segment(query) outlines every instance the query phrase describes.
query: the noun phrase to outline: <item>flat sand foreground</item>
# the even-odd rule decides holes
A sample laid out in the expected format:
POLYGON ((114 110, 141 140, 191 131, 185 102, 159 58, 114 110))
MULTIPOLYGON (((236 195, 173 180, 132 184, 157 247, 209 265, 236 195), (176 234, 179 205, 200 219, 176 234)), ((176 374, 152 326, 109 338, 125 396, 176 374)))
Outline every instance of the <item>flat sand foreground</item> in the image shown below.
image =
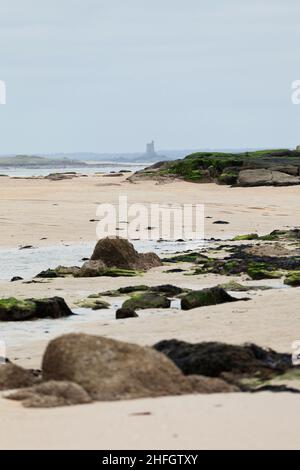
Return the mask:
POLYGON ((9 401, 0 400, 1 423, 0 428, 0 449, 7 449, 122 449, 290 449, 299 448, 300 441, 299 400, 298 396, 291 394, 273 394, 264 392, 257 394, 240 394, 189 395, 182 397, 172 397, 115 402, 105 402, 72 407, 34 410, 26 409, 9 401))
MULTIPOLYGON (((264 393, 255 394, 205 395, 173 397, 93 404, 51 409, 25 409, 18 403, 0 397, 0 449, 68 448, 73 449, 123 449, 152 448, 161 449, 300 448, 299 423, 300 396, 292 393, 264 393)), ((232 188, 210 184, 200 185, 182 182, 176 182, 160 185, 153 182, 129 183, 118 177, 90 177, 58 181, 0 178, 0 248, 13 247, 28 244, 38 246, 96 240, 95 224, 89 220, 95 218, 97 205, 102 202, 117 203, 118 194, 127 194, 130 202, 205 203, 206 217, 205 236, 229 238, 234 235, 256 231, 266 233, 278 228, 294 227, 300 224, 300 187, 274 188, 232 188), (214 225, 214 220, 227 220, 229 225, 214 225)), ((215 340, 238 344, 249 341, 281 351, 291 352, 291 342, 300 339, 300 288, 281 289, 282 280, 252 282, 252 284, 269 284, 280 288, 250 293, 251 301, 207 307, 184 312, 173 309, 141 312, 138 319, 118 320, 96 318, 94 312, 92 321, 68 323, 63 320, 51 320, 46 331, 36 331, 36 321, 27 332, 20 326, 17 332, 10 331, 4 324, 8 347, 8 356, 17 363, 26 367, 40 367, 43 352, 49 339, 65 332, 76 331, 102 335, 149 346, 162 339, 175 338, 193 342, 215 340)), ((200 288, 231 280, 224 276, 208 275, 186 276, 182 273, 170 274, 164 272, 166 268, 155 268, 139 278, 54 279, 40 284, 28 284, 0 281, 0 297, 7 296, 34 297, 60 295, 73 307, 75 301, 90 294, 133 284, 156 285, 170 283, 183 287, 200 288)))

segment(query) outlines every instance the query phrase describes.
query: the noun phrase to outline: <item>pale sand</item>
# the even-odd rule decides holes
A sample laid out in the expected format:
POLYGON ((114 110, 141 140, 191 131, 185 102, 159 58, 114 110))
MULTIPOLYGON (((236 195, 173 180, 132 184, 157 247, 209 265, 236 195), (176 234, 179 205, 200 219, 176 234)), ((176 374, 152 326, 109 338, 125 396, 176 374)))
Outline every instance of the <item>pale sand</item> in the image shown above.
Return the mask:
MULTIPOLYGON (((98 403, 90 405, 46 410, 26 410, 17 403, 0 398, 1 423, 0 428, 0 448, 167 448, 171 449, 212 448, 299 448, 299 426, 298 413, 300 398, 296 394, 252 394, 172 397, 113 403, 98 403), (131 416, 132 413, 150 411, 150 416, 131 416)), ((127 194, 130 201, 174 203, 190 202, 205 202, 206 214, 214 218, 206 220, 206 236, 224 237, 256 230, 264 234, 274 229, 297 225, 300 221, 299 187, 279 188, 229 188, 221 186, 178 183, 159 185, 149 182, 134 184, 126 182, 118 186, 120 178, 89 177, 58 182, 49 182, 45 180, 23 180, 1 179, 0 196, 1 229, 0 246, 58 244, 61 240, 72 242, 95 240, 95 224, 87 222, 94 217, 97 202, 116 202, 117 193, 127 194), (213 220, 228 220, 230 225, 212 225, 213 220), (47 241, 39 241, 43 237, 47 237, 47 241)), ((165 311, 140 312, 140 318, 117 321, 109 319, 69 325, 58 319, 48 333, 37 335, 29 333, 19 336, 21 341, 9 344, 8 356, 27 367, 39 367, 43 350, 51 337, 67 331, 79 331, 108 336, 149 346, 162 339, 174 337, 193 342, 215 340, 238 344, 249 341, 283 351, 291 351, 291 342, 300 338, 300 288, 251 293, 251 301, 215 306, 184 312, 173 310, 165 311)), ((24 297, 62 295, 72 307, 74 301, 89 294, 121 286, 144 283, 150 285, 170 283, 188 287, 199 288, 230 280, 221 276, 188 276, 164 273, 165 267, 152 270, 140 278, 59 279, 40 284, 25 284, 0 281, 0 296, 14 295, 24 297)), ((275 285, 280 285, 280 281, 271 281, 275 285)))
POLYGON ((264 392, 259 394, 200 395, 179 397, 173 397, 93 404, 73 407, 42 410, 25 409, 13 402, 0 400, 1 423, 0 428, 0 449, 155 449, 299 449, 300 422, 299 417, 299 396, 288 394, 273 394, 264 392), (152 415, 133 415, 147 412, 152 415))
POLYGON ((300 222, 300 209, 299 204, 300 186, 281 188, 266 187, 256 188, 233 188, 211 184, 198 184, 183 182, 176 182, 160 185, 150 181, 135 183, 124 181, 126 177, 113 177, 92 176, 67 180, 57 181, 3 178, 0 179, 0 247, 10 247, 28 244, 41 246, 66 242, 92 241, 96 239, 96 224, 88 220, 96 218, 96 211, 99 203, 117 203, 119 194, 128 195, 128 202, 156 203, 205 203, 205 214, 213 219, 205 219, 205 237, 224 237, 256 230, 260 233, 266 233, 276 228, 283 228, 288 225, 293 226, 300 222), (215 225, 211 222, 218 219, 229 221, 230 225, 215 225), (39 240, 45 236, 48 240, 39 240))

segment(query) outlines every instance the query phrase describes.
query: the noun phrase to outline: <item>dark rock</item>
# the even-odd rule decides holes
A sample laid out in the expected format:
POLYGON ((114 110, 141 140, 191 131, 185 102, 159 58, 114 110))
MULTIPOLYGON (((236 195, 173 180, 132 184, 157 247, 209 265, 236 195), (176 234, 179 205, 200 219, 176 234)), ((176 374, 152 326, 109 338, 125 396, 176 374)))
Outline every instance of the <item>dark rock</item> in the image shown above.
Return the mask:
POLYGON ((155 286, 148 288, 152 291, 150 292, 155 292, 162 293, 168 296, 172 297, 176 296, 180 294, 185 291, 181 288, 170 284, 167 284, 163 285, 155 286))
POLYGON ((135 310, 141 309, 156 308, 170 308, 171 303, 169 299, 164 295, 158 293, 150 292, 145 293, 137 294, 128 299, 123 303, 122 308, 129 308, 135 310))
POLYGON ((43 408, 74 405, 90 403, 92 400, 86 391, 78 384, 66 381, 48 381, 29 388, 25 388, 9 395, 6 398, 13 400, 22 401, 23 406, 33 408, 43 408))
POLYGON ((41 278, 46 278, 71 277, 75 277, 79 275, 81 271, 81 268, 77 266, 72 266, 68 267, 64 266, 58 266, 57 268, 53 269, 48 269, 40 272, 36 277, 41 278))
POLYGON ((40 272, 36 277, 43 278, 55 278, 59 277, 55 270, 53 269, 48 269, 40 272))
POLYGON ((228 221, 218 220, 216 221, 214 221, 213 224, 229 224, 229 222, 228 221))
POLYGON ((165 272, 172 273, 177 273, 184 272, 185 270, 181 268, 172 268, 174 269, 170 269, 165 272))
POLYGON ((11 282, 20 281, 18 280, 23 280, 23 278, 19 276, 15 276, 11 278, 11 282))
POLYGON ((128 294, 133 292, 144 291, 150 290, 149 289, 149 287, 145 285, 138 285, 136 286, 131 286, 121 287, 115 292, 118 292, 120 294, 128 294))
POLYGON ((121 319, 138 317, 138 315, 133 309, 127 308, 118 308, 116 312, 116 319, 121 319))
POLYGON ((226 372, 230 372, 236 374, 256 374, 264 376, 272 375, 274 372, 281 373, 292 367, 292 360, 290 354, 286 354, 278 353, 270 349, 264 349, 254 344, 247 344, 243 346, 233 345, 217 342, 205 342, 193 344, 186 342, 174 339, 161 341, 154 345, 155 350, 165 353, 181 369, 184 374, 198 374, 213 377, 217 377, 226 372))
POLYGON ((50 341, 44 354, 42 367, 44 380, 68 381, 77 383, 84 388, 93 400, 116 400, 169 395, 175 395, 192 392, 193 388, 188 380, 174 364, 165 356, 152 349, 107 338, 82 334, 68 334, 50 341))
POLYGON ((289 274, 285 277, 284 284, 288 285, 292 287, 299 287, 300 285, 300 271, 294 271, 296 272, 287 273, 289 274))
POLYGON ((59 318, 74 315, 70 309, 63 298, 59 297, 51 297, 53 298, 37 299, 31 299, 35 304, 36 308, 35 313, 38 318, 59 318))
POLYGON ((236 299, 226 292, 223 288, 219 287, 214 287, 212 288, 208 288, 196 291, 192 291, 183 296, 181 300, 181 308, 184 310, 194 309, 193 308, 206 306, 220 304, 228 302, 240 301, 246 299, 236 299))
POLYGON ((23 300, 14 298, 0 299, 0 321, 19 321, 30 320, 40 318, 59 318, 74 315, 65 302, 63 298, 59 297, 52 297, 54 298, 40 299, 27 299, 23 300))

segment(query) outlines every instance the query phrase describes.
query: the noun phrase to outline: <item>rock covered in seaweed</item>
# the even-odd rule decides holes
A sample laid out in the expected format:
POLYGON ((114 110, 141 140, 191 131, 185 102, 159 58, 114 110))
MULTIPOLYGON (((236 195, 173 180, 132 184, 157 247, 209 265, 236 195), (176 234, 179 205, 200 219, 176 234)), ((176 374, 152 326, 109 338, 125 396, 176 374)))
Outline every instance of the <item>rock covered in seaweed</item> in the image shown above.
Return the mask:
POLYGON ((246 299, 238 299, 233 297, 222 288, 217 286, 212 288, 207 288, 200 290, 195 290, 188 293, 181 298, 181 308, 184 310, 189 310, 194 308, 199 307, 214 305, 220 304, 228 302, 233 302, 246 299))
POLYGON ((247 344, 242 346, 227 344, 219 342, 203 342, 194 344, 173 339, 160 341, 153 346, 156 350, 162 352, 176 364, 181 369, 184 374, 198 374, 213 377, 218 377, 227 372, 235 374, 247 374, 254 375, 271 376, 275 373, 282 373, 293 367, 291 355, 283 353, 278 353, 270 349, 265 349, 253 344, 247 344))
POLYGON ((73 315, 73 313, 68 306, 63 298, 59 297, 46 298, 42 299, 18 299, 11 297, 12 298, 0 299, 0 321, 17 321, 30 320, 44 318, 59 318, 73 315))
POLYGON ((128 299, 122 304, 122 308, 129 308, 135 310, 139 309, 158 308, 170 308, 171 302, 167 296, 159 293, 151 292, 142 293, 133 295, 132 297, 128 299))
POLYGON ((160 258, 154 253, 138 253, 131 242, 123 238, 117 237, 105 237, 97 242, 90 260, 86 261, 81 267, 75 266, 70 267, 60 266, 54 269, 50 269, 43 271, 36 276, 46 278, 67 277, 71 276, 76 277, 95 277, 102 276, 119 277, 121 276, 130 277, 138 275, 142 272, 162 265, 160 258))

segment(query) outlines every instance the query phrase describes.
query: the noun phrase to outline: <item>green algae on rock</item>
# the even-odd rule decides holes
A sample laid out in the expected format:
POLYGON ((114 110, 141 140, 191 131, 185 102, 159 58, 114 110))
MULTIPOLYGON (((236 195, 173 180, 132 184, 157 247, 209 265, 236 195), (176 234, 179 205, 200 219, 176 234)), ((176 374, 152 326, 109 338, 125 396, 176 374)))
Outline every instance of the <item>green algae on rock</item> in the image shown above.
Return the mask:
POLYGON ((224 184, 246 186, 269 185, 285 185, 300 184, 299 170, 300 166, 300 154, 297 150, 281 149, 269 149, 265 150, 236 153, 214 152, 199 152, 191 154, 180 160, 159 162, 145 169, 139 171, 128 178, 130 181, 150 179, 157 180, 175 178, 197 183, 201 183, 214 182, 218 184, 224 184))
POLYGON ((285 284, 294 287, 299 287, 300 285, 300 271, 295 271, 293 272, 289 272, 285 278, 284 283, 285 284))
POLYGON ((278 279, 282 277, 282 273, 278 271, 271 270, 269 265, 266 263, 260 262, 256 262, 258 263, 250 263, 247 268, 247 273, 251 279, 255 280, 270 279, 278 279))
POLYGON ((254 233, 249 233, 251 234, 239 235, 233 238, 234 241, 238 241, 251 240, 255 240, 259 239, 259 238, 258 234, 254 233))
POLYGON ((0 321, 20 321, 44 318, 58 318, 73 315, 73 313, 66 304, 63 298, 59 297, 46 298, 42 299, 17 299, 13 297, 5 299, 0 299, 0 321))
POLYGON ((189 310, 194 308, 199 307, 214 305, 220 304, 228 302, 233 302, 246 299, 238 299, 231 296, 223 289, 216 286, 216 287, 199 290, 192 291, 187 294, 181 298, 181 308, 184 310, 189 310))

